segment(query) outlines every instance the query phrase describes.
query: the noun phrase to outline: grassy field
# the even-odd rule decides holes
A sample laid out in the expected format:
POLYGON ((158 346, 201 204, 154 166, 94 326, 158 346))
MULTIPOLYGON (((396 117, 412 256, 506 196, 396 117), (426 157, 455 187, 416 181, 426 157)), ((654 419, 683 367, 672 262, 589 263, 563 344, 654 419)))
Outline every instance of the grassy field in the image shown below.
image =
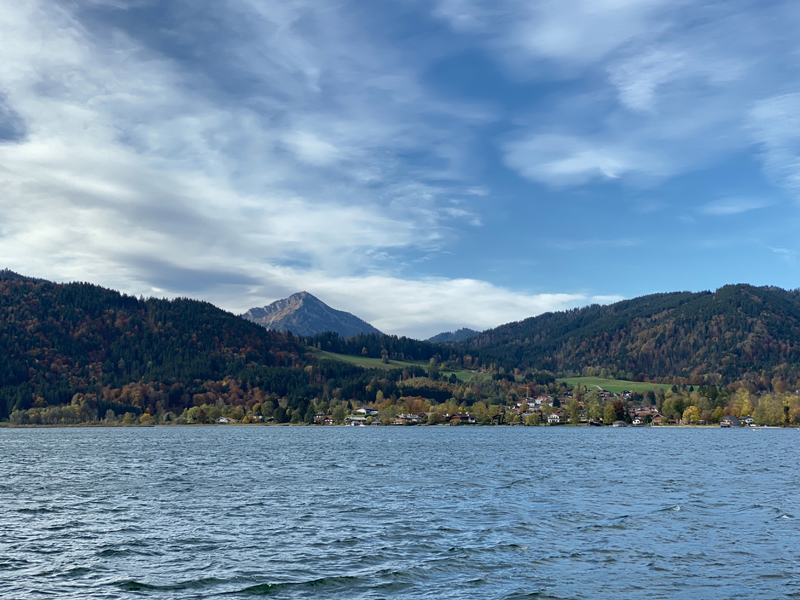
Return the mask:
POLYGON ((570 378, 558 379, 573 385, 580 385, 585 386, 589 389, 596 389, 598 386, 603 389, 611 392, 618 393, 625 390, 636 391, 645 391, 657 388, 667 389, 672 386, 663 384, 659 384, 621 380, 596 378, 597 377, 574 377, 570 378))
POLYGON ((338 354, 309 348, 309 351, 313 353, 318 359, 327 359, 338 360, 351 363, 364 368, 375 368, 387 370, 407 367, 412 366, 419 366, 426 367, 428 363, 423 363, 419 361, 410 362, 393 360, 388 363, 383 363, 381 359, 357 356, 338 354))
MULTIPOLYGON (((390 360, 388 364, 381 361, 381 359, 358 356, 346 355, 323 351, 312 348, 307 348, 313 355, 319 359, 327 359, 338 360, 351 363, 361 367, 371 369, 375 368, 379 369, 388 370, 414 366, 426 368, 428 364, 427 362, 415 361, 410 362, 406 361, 390 360)), ((443 371, 442 376, 449 377, 453 372, 459 380, 467 383, 476 372, 465 370, 458 371, 443 371)))

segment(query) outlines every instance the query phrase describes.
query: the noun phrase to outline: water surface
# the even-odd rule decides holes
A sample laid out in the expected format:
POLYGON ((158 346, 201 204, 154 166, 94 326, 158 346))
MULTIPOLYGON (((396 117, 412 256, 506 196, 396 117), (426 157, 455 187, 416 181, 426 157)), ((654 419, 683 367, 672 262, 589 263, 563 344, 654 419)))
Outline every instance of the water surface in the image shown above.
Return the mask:
POLYGON ((0 597, 18 600, 53 598, 154 599, 249 598, 301 599, 458 598, 671 598, 800 598, 800 430, 776 430, 541 428, 449 428, 192 427, 188 428, 0 429, 0 597))

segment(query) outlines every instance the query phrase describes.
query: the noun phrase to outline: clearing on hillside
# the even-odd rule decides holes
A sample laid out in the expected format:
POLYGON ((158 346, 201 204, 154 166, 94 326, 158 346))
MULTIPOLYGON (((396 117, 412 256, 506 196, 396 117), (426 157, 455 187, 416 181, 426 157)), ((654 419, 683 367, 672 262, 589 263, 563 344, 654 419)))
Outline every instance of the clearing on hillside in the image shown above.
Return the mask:
POLYGON ((642 382, 637 382, 624 380, 606 379, 595 377, 572 377, 570 378, 561 378, 558 380, 574 385, 586 386, 590 390, 600 388, 615 393, 619 393, 626 390, 633 391, 646 391, 661 388, 667 390, 672 386, 661 384, 642 382))
MULTIPOLYGON (((429 363, 421 361, 415 361, 411 362, 405 361, 391 360, 387 363, 383 363, 381 359, 366 357, 340 354, 324 351, 309 347, 308 349, 317 359, 326 359, 337 360, 351 363, 366 369, 381 369, 385 370, 400 369, 407 367, 419 367, 426 368, 429 363)), ((447 371, 445 370, 441 372, 442 376, 447 377, 454 373, 460 382, 467 382, 478 372, 465 370, 453 371, 447 371)))

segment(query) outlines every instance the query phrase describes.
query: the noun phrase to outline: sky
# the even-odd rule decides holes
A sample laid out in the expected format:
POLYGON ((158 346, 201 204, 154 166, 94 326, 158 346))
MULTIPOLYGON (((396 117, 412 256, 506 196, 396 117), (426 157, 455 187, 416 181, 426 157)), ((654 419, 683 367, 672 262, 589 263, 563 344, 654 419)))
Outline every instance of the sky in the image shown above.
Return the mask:
POLYGON ((305 289, 335 308, 355 313, 386 333, 423 337, 465 326, 482 329, 550 311, 660 292, 715 289, 730 282, 797 288, 800 243, 800 4, 794 1, 608 0, 169 0, 4 0, 0 25, 0 267, 56 281, 88 281, 135 295, 202 298, 237 314, 305 289))

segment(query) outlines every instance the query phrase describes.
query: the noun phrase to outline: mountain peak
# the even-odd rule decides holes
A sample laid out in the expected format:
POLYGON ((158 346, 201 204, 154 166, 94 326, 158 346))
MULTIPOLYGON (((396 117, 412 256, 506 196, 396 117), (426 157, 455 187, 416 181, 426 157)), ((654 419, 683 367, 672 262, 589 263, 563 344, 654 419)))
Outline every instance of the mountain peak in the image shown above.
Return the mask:
POLYGON ((332 331, 345 338, 353 337, 362 333, 382 333, 368 323, 349 313, 333 309, 307 291, 302 291, 263 307, 252 308, 242 315, 242 317, 272 330, 287 331, 306 336, 332 331))

